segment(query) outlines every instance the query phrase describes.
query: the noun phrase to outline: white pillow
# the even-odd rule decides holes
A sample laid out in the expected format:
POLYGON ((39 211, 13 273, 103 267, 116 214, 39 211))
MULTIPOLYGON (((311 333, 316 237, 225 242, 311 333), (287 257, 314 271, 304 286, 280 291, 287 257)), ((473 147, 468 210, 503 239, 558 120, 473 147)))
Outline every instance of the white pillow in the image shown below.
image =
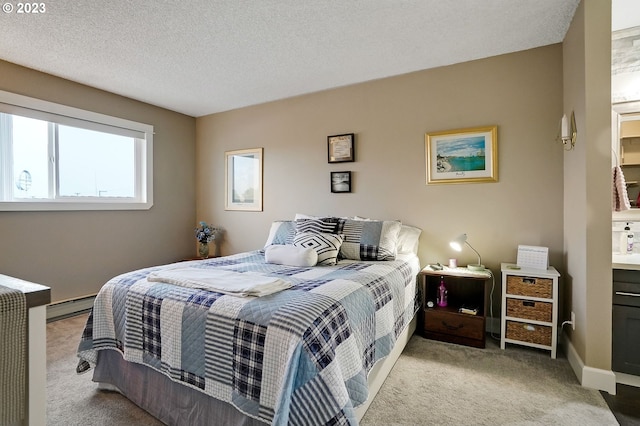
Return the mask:
POLYGON ((411 226, 402 224, 398 237, 397 250, 398 254, 409 253, 417 254, 418 252, 419 238, 421 234, 422 230, 418 228, 411 226))
POLYGON ((297 247, 310 248, 317 252, 318 258, 317 265, 335 265, 337 262, 338 254, 343 241, 343 236, 339 234, 334 234, 310 232, 297 232, 294 238, 293 245, 297 247))
POLYGON ((318 216, 296 213, 295 218, 294 216, 294 221, 300 219, 319 219, 323 217, 328 217, 326 216, 318 216))
POLYGON ((306 248, 289 245, 271 245, 265 248, 265 259, 267 263, 271 263, 283 265, 305 267, 317 265, 318 257, 317 252, 311 248, 306 248))
MULTIPOLYGON (((320 215, 322 216, 304 214, 300 213, 296 213, 294 219, 294 220, 303 219, 318 219, 334 217, 338 217, 339 216, 329 215, 320 215)), ((349 217, 340 216, 340 218, 346 219, 349 217)))

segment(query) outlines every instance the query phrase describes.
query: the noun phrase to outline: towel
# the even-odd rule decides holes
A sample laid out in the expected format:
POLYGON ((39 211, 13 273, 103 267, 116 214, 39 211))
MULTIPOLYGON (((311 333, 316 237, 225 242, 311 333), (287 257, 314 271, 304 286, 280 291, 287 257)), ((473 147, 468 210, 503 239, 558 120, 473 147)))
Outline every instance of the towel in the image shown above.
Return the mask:
POLYGON ((25 408, 26 383, 25 379, 26 357, 27 310, 26 305, 26 298, 23 292, 0 285, 0 425, 19 424, 25 415, 25 408))
POLYGON ((219 269, 207 269, 188 267, 156 271, 149 274, 147 280, 151 282, 163 282, 179 286, 217 292, 240 297, 255 296, 265 296, 292 287, 291 283, 278 278, 251 273, 243 273, 219 269))
POLYGON ((615 166, 612 171, 613 177, 613 197, 612 202, 614 211, 622 211, 631 209, 630 202, 628 196, 624 175, 620 166, 615 166))

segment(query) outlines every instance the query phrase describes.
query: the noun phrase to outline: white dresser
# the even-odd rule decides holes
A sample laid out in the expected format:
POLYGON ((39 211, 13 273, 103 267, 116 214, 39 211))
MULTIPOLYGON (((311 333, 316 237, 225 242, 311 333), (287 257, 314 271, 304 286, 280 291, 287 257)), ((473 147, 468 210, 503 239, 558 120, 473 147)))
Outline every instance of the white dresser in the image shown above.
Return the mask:
POLYGON ((560 275, 555 268, 550 267, 546 270, 527 268, 517 268, 515 264, 501 263, 502 279, 501 334, 501 349, 505 349, 507 343, 515 344, 550 350, 552 358, 556 358, 558 313, 558 280, 560 275))

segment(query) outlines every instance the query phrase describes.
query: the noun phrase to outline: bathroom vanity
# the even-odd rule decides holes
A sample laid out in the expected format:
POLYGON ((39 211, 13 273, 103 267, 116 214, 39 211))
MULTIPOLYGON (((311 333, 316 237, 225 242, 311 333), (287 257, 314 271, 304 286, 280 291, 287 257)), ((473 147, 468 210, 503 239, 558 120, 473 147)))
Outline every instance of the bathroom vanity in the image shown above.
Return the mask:
POLYGON ((613 268, 612 347, 612 370, 616 372, 640 376, 640 334, 640 254, 613 256, 613 268))

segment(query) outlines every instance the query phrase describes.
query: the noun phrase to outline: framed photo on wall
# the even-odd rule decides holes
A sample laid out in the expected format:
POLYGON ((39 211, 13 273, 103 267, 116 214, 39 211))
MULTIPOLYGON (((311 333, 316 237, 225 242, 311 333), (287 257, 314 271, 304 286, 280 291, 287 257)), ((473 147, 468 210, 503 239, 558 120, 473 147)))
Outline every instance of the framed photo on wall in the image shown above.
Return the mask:
POLYGON ((262 206, 263 148, 254 148, 225 152, 225 210, 262 211, 262 206))
POLYGON ((330 172, 331 180, 331 193, 351 193, 351 171, 339 171, 337 172, 330 172))
POLYGON ((426 184, 498 182, 497 126, 488 126, 430 133, 425 134, 426 172, 426 184))
POLYGON ((355 156, 354 133, 328 136, 328 163, 352 162, 355 161, 355 156))

